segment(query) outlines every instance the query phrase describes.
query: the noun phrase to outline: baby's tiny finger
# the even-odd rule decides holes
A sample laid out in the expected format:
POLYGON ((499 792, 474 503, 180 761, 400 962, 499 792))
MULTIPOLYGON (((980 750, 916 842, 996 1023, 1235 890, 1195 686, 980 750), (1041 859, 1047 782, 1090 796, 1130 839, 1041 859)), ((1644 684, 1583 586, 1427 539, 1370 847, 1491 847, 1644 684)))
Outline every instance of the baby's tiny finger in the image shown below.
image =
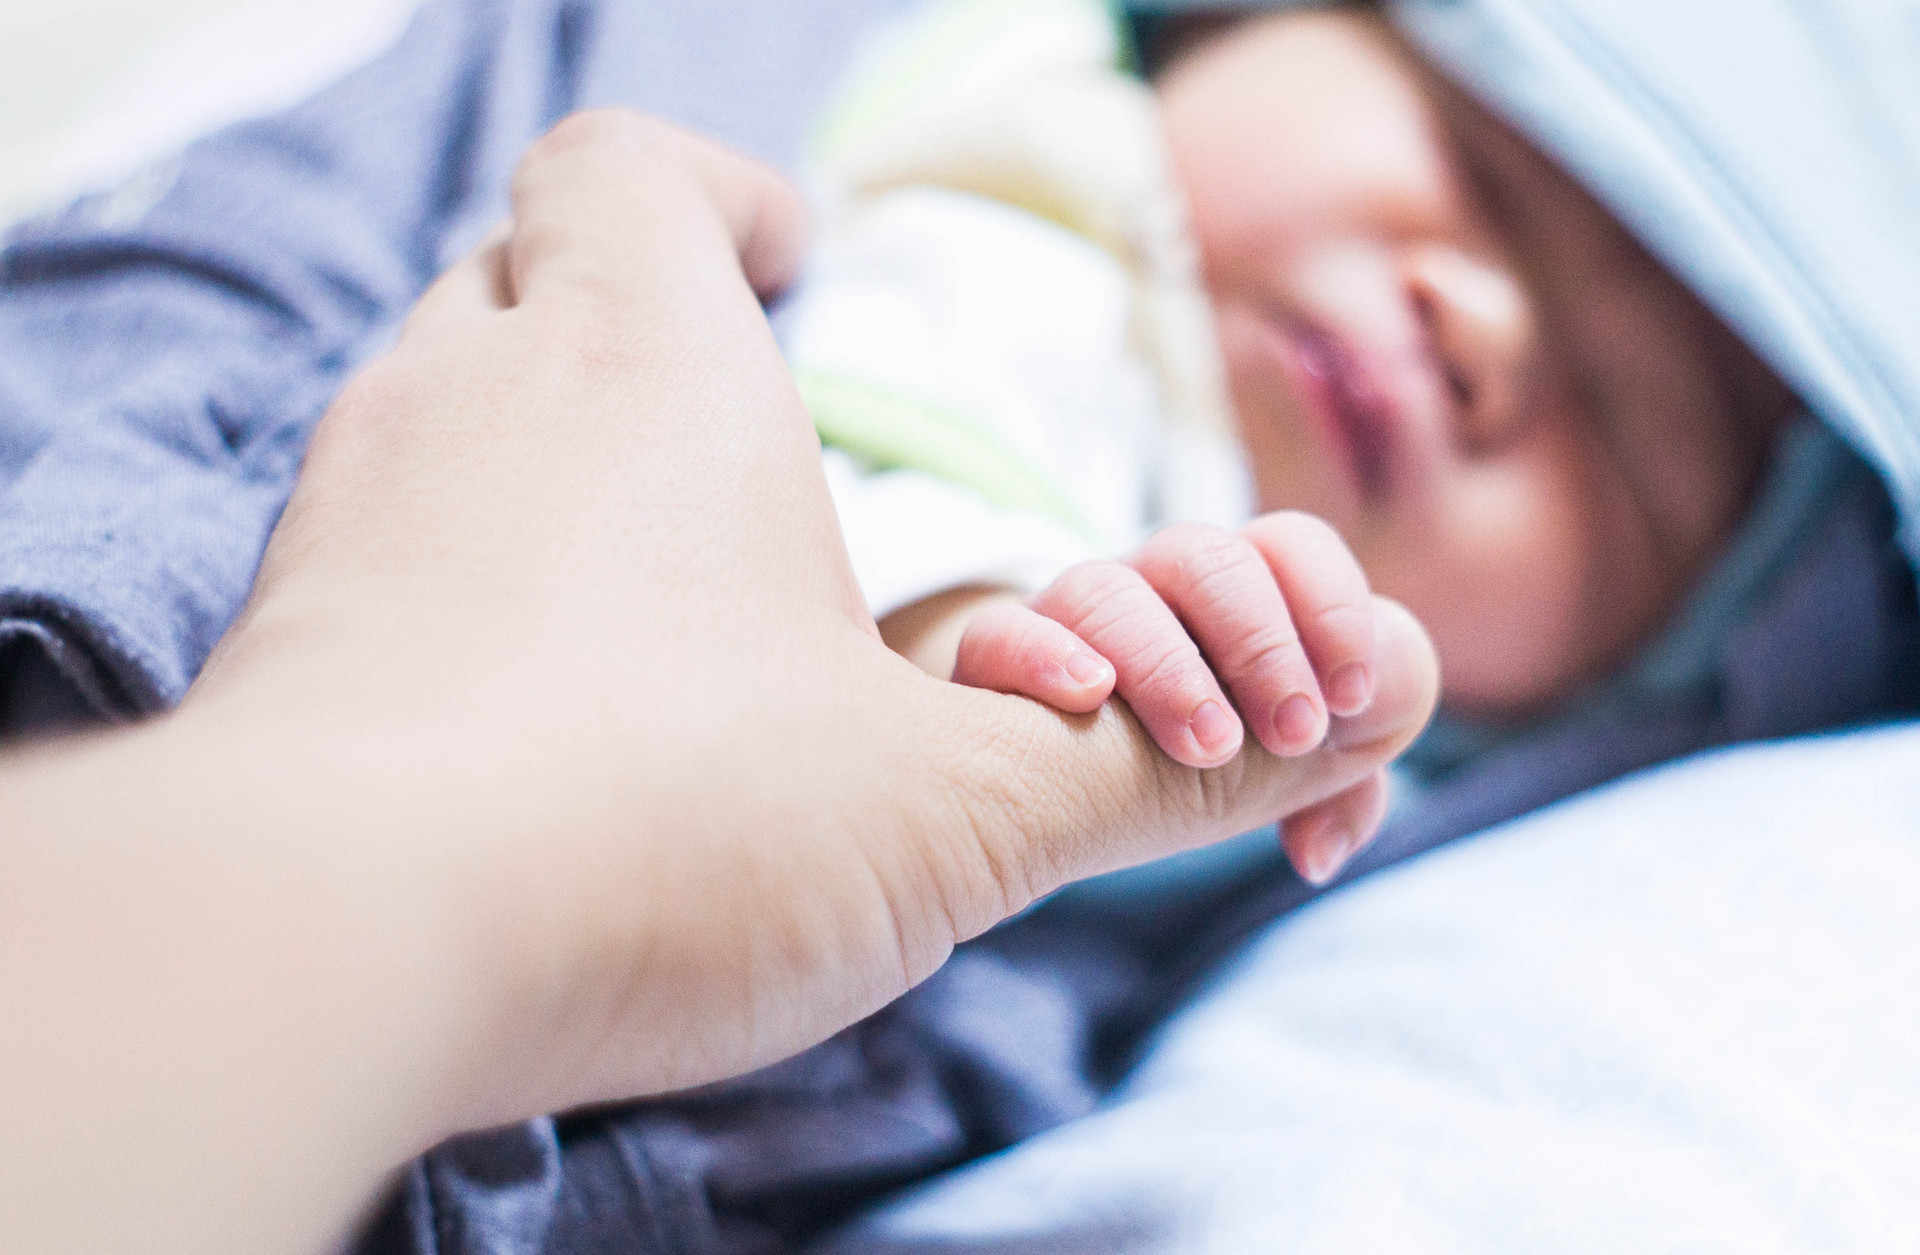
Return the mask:
POLYGON ((1116 689, 1161 748, 1172 759, 1190 767, 1209 768, 1229 762, 1242 747, 1244 729, 1199 650, 1171 608, 1135 569, 1118 562, 1093 562, 1069 570, 1033 602, 1036 609, 1050 619, 1067 626, 1115 667, 1116 689))
POLYGON ((1115 668, 1066 627, 1020 604, 998 603, 985 608, 970 620, 960 642, 952 679, 959 684, 1033 698, 1066 713, 1089 713, 1099 708, 1112 693, 1116 680, 1115 668))
POLYGON ((1280 587, 1331 714, 1357 716, 1371 704, 1376 688, 1374 669, 1375 624, 1372 598, 1366 575, 1338 532, 1319 518, 1295 511, 1284 511, 1255 519, 1241 533, 1262 553, 1280 587))
POLYGON ((1275 755, 1296 756, 1312 751, 1324 737, 1329 723, 1320 688, 1281 591, 1262 551, 1235 532, 1197 524, 1180 524, 1154 535, 1132 562, 1192 633, 1263 745, 1275 755))
POLYGON ((1291 862, 1303 878, 1315 885, 1326 885, 1376 835, 1385 816, 1390 795, 1386 769, 1379 769, 1358 785, 1286 819, 1282 825, 1282 842, 1291 862))

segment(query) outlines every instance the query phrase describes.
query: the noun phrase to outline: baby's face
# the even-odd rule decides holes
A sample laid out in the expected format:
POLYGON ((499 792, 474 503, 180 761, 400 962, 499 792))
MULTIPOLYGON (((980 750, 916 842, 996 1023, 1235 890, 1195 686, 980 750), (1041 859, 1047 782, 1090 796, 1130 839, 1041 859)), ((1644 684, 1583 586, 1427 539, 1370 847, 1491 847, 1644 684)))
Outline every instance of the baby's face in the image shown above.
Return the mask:
POLYGON ((1379 18, 1349 10, 1250 19, 1180 55, 1160 80, 1170 134, 1214 297, 1236 406, 1265 509, 1298 508, 1324 516, 1346 535, 1379 591, 1405 602, 1433 632, 1452 705, 1492 713, 1519 713, 1546 702, 1619 660, 1648 635, 1725 539, 1742 512, 1791 397, 1735 339, 1564 174, 1425 68, 1379 18))

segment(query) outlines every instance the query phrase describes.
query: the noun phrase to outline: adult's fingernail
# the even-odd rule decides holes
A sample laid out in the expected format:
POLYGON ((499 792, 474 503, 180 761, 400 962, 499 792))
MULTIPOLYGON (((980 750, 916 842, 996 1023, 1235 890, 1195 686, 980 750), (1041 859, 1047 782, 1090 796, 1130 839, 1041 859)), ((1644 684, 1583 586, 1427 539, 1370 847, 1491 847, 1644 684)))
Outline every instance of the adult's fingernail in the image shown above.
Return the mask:
POLYGON ((1370 705, 1373 698, 1373 682, 1369 668, 1361 663, 1351 663, 1338 668, 1327 681, 1324 690, 1330 709, 1337 714, 1350 717, 1362 713, 1370 705))
POLYGON ((1236 732, 1233 716, 1217 701, 1211 699, 1202 703, 1190 717, 1188 728, 1202 752, 1209 757, 1215 757, 1233 748, 1236 732))
POLYGON ((1106 681, 1111 675, 1110 665, 1103 660, 1085 652, 1076 652, 1063 663, 1064 669, 1075 682, 1085 688, 1092 688, 1106 681))
POLYGON ((1317 743, 1320 730, 1319 716, 1313 701, 1303 694, 1296 694, 1282 701, 1276 709, 1273 720, 1274 734, 1279 744, 1287 747, 1293 752, 1304 753, 1317 743))

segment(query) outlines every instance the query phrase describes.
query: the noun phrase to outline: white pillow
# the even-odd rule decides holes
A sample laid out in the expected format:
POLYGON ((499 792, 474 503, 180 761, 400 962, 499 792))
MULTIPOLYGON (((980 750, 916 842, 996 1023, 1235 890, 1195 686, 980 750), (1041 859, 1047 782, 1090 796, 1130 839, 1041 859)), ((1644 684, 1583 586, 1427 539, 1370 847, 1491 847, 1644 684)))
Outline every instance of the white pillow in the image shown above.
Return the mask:
POLYGON ((1272 930, 1161 1036, 1124 1090, 1104 1112, 954 1175, 854 1228, 830 1249, 851 1252, 1345 1252, 1908 1251, 1920 1249, 1920 726, 1731 752, 1656 771, 1419 860, 1330 898, 1272 930))

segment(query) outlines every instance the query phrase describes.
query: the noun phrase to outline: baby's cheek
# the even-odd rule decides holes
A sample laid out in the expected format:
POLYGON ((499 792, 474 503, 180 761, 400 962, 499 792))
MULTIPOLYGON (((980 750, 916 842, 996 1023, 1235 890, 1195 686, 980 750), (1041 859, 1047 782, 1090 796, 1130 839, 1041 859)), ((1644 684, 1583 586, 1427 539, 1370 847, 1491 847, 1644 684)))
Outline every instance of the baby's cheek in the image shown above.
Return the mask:
POLYGON ((1404 603, 1427 626, 1439 655, 1446 701, 1455 707, 1493 714, 1520 714, 1566 695, 1604 661, 1609 649, 1595 599, 1608 593, 1595 587, 1600 539, 1582 487, 1566 466, 1521 463, 1463 474, 1431 517, 1403 522, 1391 547, 1376 537, 1373 579, 1377 590, 1404 603))

